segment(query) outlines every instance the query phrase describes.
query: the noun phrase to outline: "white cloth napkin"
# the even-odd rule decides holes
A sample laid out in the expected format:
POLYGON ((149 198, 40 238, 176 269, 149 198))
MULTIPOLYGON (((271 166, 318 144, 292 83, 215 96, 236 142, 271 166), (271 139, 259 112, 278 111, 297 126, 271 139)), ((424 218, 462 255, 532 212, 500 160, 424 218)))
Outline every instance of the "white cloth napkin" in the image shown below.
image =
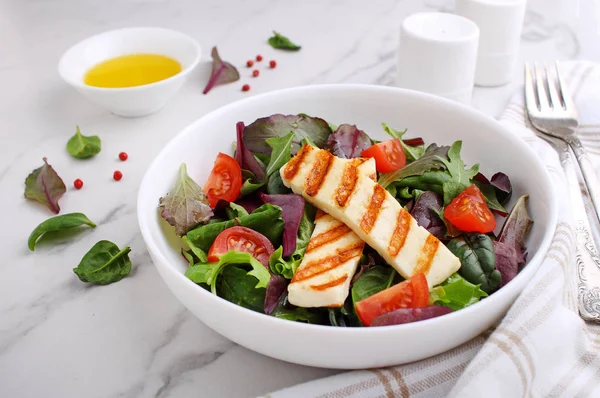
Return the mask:
MULTIPOLYGON (((530 128, 523 105, 524 95, 521 87, 500 118, 501 123, 526 141, 545 163, 555 184, 555 191, 559 201, 559 220, 552 244, 539 270, 497 327, 450 351, 419 362, 378 370, 353 371, 284 389, 265 396, 271 398, 314 397, 477 397, 600 397, 600 326, 584 322, 577 314, 575 247, 571 213, 566 193, 566 181, 556 153, 549 144, 536 136, 530 128)), ((580 118, 579 135, 598 172, 600 164, 600 65, 587 62, 570 62, 562 64, 562 70, 578 109, 580 118)))

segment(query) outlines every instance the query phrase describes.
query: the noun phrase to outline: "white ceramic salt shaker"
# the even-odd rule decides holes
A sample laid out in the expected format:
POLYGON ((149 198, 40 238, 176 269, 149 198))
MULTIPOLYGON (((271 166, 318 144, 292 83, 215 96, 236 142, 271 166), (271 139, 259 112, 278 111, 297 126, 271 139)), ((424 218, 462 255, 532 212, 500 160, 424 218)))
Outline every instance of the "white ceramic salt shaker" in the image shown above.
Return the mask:
POLYGON ((475 77, 475 84, 481 86, 498 86, 510 82, 513 76, 517 59, 527 0, 456 0, 456 13, 473 21, 477 24, 480 30, 480 37, 476 72, 475 77))
POLYGON ((411 14, 402 23, 399 45, 397 55, 397 85, 400 87, 434 94, 466 104, 470 104, 474 80, 479 34, 479 30, 475 23, 463 17, 454 14, 431 12, 411 14))

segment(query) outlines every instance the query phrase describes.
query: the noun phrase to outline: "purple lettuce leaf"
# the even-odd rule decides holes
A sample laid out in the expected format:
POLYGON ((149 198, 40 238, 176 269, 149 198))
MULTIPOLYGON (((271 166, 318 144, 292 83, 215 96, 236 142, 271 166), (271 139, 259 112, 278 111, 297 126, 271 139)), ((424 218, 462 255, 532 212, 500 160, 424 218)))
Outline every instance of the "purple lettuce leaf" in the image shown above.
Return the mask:
POLYGON ((509 214, 502 228, 497 241, 493 242, 496 255, 496 267, 502 274, 502 286, 515 277, 521 267, 525 265, 527 256, 525 244, 525 239, 533 223, 527 211, 527 206, 528 196, 524 194, 517 202, 509 214))
POLYGON ((235 201, 236 204, 243 207, 248 213, 251 213, 258 208, 263 204, 259 196, 255 194, 251 194, 235 201))
POLYGON ((44 165, 32 171, 25 180, 25 190, 24 195, 26 199, 37 201, 47 206, 53 213, 57 214, 61 211, 58 201, 62 195, 66 192, 66 187, 63 181, 52 167, 47 162, 47 158, 43 157, 44 165))
POLYGON ((509 178, 505 173, 499 172, 492 176, 490 183, 495 189, 497 198, 500 203, 504 205, 509 201, 512 195, 512 186, 509 178))
POLYGON ((258 161, 254 156, 251 151, 249 151, 244 143, 243 137, 245 126, 243 122, 238 122, 236 125, 236 130, 237 142, 236 149, 235 158, 241 168, 249 171, 253 173, 259 181, 263 181, 265 177, 265 172, 264 168, 258 161))
POLYGON ((352 158, 360 157, 362 151, 370 147, 372 144, 370 137, 363 131, 358 129, 356 125, 342 124, 337 128, 333 134, 329 135, 327 142, 327 148, 330 149, 333 154, 341 158, 349 159, 352 158))
POLYGON ((440 218, 439 214, 443 206, 442 196, 432 191, 424 191, 415 202, 410 212, 420 226, 424 228, 439 239, 446 239, 446 235, 447 229, 444 221, 440 218))
POLYGON ((317 147, 322 148, 325 146, 328 137, 332 132, 328 123, 322 119, 305 115, 291 115, 275 114, 268 117, 260 118, 246 127, 244 131, 243 139, 246 146, 250 151, 267 155, 271 154, 272 148, 266 142, 267 139, 275 137, 284 137, 293 131, 295 136, 291 146, 291 155, 295 154, 301 148, 301 141, 306 138, 310 139, 317 147))
POLYGON ((215 86, 233 82, 239 80, 240 75, 237 69, 231 64, 227 62, 222 61, 219 55, 216 47, 213 47, 211 53, 212 59, 213 59, 211 75, 203 92, 203 94, 206 94, 215 86))
POLYGON ((386 326, 410 323, 424 320, 448 314, 454 311, 450 308, 443 306, 430 306, 422 308, 403 308, 383 314, 374 319, 370 326, 386 326))
POLYGON ((271 315, 279 303, 282 296, 286 293, 289 280, 280 275, 271 274, 271 277, 267 287, 266 292, 264 306, 264 311, 266 315, 271 315))
POLYGON ((366 254, 367 263, 360 265, 358 270, 355 274, 351 282, 351 286, 362 276, 365 271, 374 266, 378 264, 385 264, 385 260, 376 252, 374 251, 366 254))
POLYGON ((208 203, 207 197, 202 191, 201 187, 192 180, 187 173, 186 163, 182 163, 178 173, 178 177, 174 186, 166 197, 161 197, 159 201, 159 207, 161 210, 161 216, 171 225, 175 227, 175 231, 177 235, 182 236, 200 224, 207 223, 214 214, 208 203))
POLYGON ((291 255, 296 250, 298 229, 301 219, 304 213, 305 202, 302 196, 294 194, 278 194, 268 195, 260 192, 260 197, 263 202, 278 206, 282 209, 282 214, 281 216, 284 222, 284 228, 282 241, 283 251, 283 256, 286 257, 291 255))

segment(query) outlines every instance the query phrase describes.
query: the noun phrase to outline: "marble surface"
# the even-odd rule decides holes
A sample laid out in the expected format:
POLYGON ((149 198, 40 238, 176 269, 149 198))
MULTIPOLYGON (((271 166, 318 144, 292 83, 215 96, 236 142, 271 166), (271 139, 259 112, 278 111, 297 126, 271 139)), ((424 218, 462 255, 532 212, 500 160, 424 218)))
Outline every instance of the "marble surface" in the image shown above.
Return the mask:
MULTIPOLYGON (((274 360, 246 350, 210 330, 183 307, 168 290, 151 263, 139 232, 135 213, 137 188, 148 164, 169 139, 194 120, 220 106, 251 95, 292 86, 346 82, 391 85, 395 82, 395 50, 399 23, 407 14, 422 10, 453 10, 453 0, 308 1, 156 0, 0 0, 0 207, 3 211, 0 274, 0 397, 249 397, 335 373, 331 370, 303 367, 274 360), (88 36, 109 29, 138 25, 159 26, 181 30, 197 39, 203 49, 202 62, 177 97, 156 115, 134 119, 117 118, 86 100, 60 80, 56 70, 58 59, 69 46, 88 36), (25 240, 34 227, 50 215, 48 210, 22 198, 26 174, 40 166, 45 155, 69 186, 60 204, 64 212, 83 211, 98 224, 97 229, 41 242, 34 254, 28 251, 25 240), (134 269, 129 277, 113 285, 99 287, 84 285, 71 270, 84 254, 100 238, 131 246, 134 269), (250 79, 248 69, 240 67, 244 81, 220 87, 204 97, 201 92, 210 70, 208 50, 216 44, 224 58, 239 65, 258 53, 278 61, 277 70, 263 70, 260 79, 250 79), (77 123, 84 133, 95 133, 103 139, 103 151, 92 161, 75 161, 69 157, 64 148, 77 123), (272 29, 280 30, 304 46, 301 52, 293 54, 277 52, 264 44, 272 29), (71 187, 74 179, 83 178, 85 187, 78 192, 71 187), (130 158, 125 164, 117 159, 119 151, 128 151, 130 158), (111 180, 115 169, 123 171, 123 181, 111 180), (253 86, 249 93, 241 93, 240 86, 247 81, 253 86)), ((519 60, 587 59, 600 61, 598 5, 595 0, 530 0, 523 34, 519 60)), ((519 68, 512 84, 497 88, 475 88, 472 106, 496 117, 522 78, 519 68)))

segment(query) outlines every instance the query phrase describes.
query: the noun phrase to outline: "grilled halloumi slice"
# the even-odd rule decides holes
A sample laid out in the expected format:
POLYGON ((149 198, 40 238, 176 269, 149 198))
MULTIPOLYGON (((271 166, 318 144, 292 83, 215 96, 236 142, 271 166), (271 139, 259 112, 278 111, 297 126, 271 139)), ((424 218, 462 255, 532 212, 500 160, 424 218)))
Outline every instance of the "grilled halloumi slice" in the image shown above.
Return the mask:
POLYGON ((327 151, 305 145, 293 158, 279 170, 284 184, 292 189, 294 193, 300 194, 309 202, 342 222, 353 230, 359 237, 373 248, 404 277, 408 278, 417 273, 424 273, 430 287, 441 283, 460 268, 460 261, 434 236, 418 225, 415 219, 380 185, 360 173, 357 168, 357 162, 365 159, 355 159, 347 160, 338 158, 327 151))
MULTIPOLYGON (((320 210, 315 217, 315 228, 307 247, 304 257, 288 287, 288 299, 291 304, 301 307, 339 307, 343 305, 348 295, 350 283, 356 271, 365 243, 345 224, 320 210)), ((376 171, 374 159, 367 160, 361 159, 353 162, 357 165, 357 172, 365 175, 372 179, 376 179, 376 171)))

